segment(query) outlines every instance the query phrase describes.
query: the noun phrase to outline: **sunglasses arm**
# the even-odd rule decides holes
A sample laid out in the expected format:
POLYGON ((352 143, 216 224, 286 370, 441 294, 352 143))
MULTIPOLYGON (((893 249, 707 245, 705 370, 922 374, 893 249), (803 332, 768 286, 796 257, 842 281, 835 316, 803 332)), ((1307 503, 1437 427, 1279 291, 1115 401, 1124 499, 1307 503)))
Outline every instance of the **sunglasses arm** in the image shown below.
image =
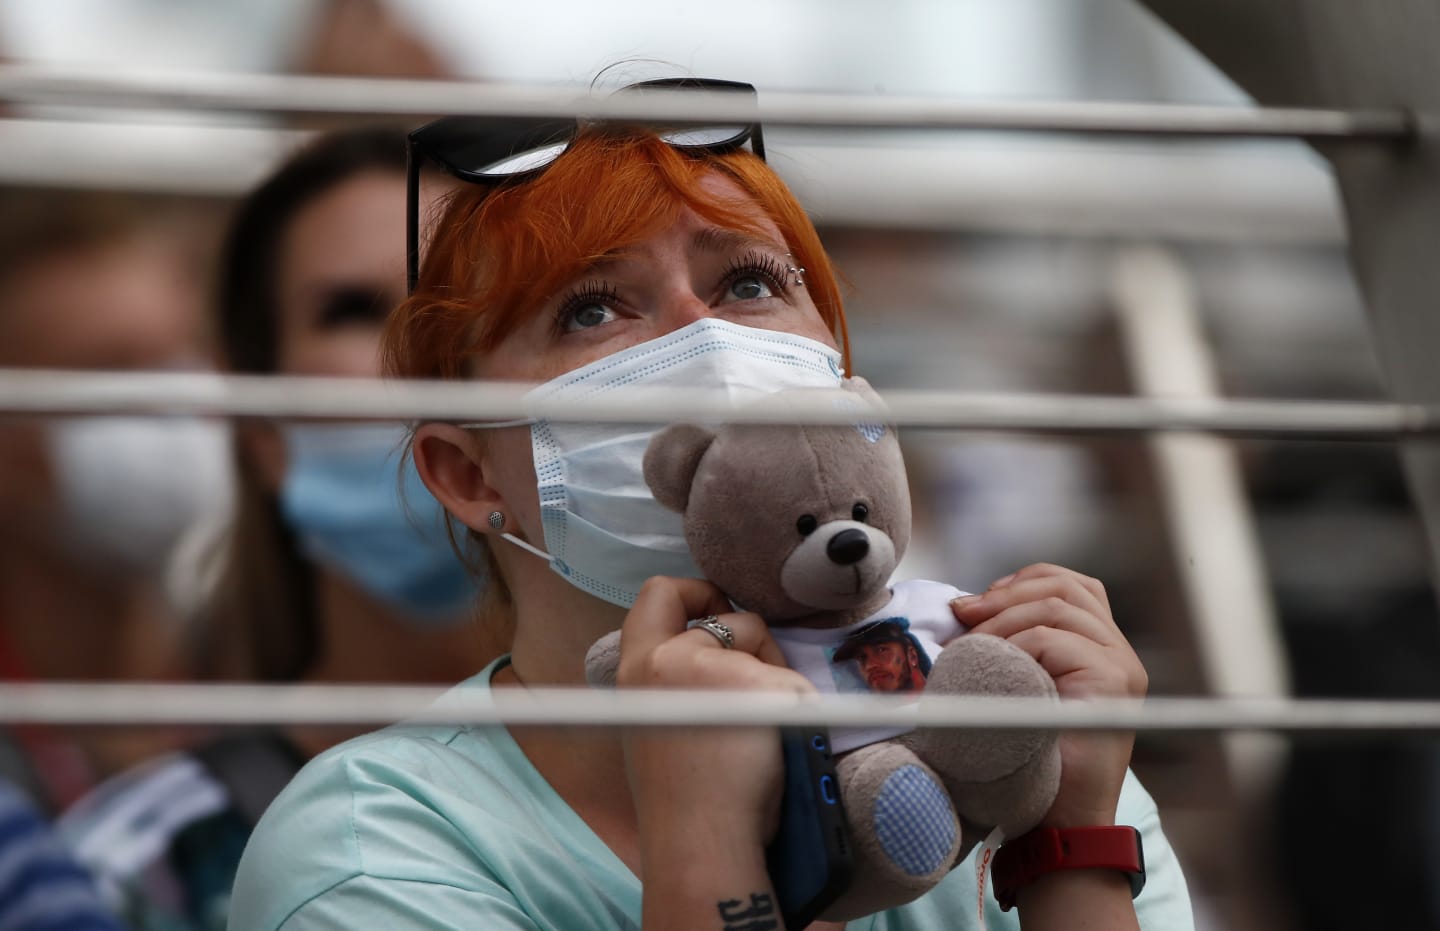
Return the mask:
POLYGON ((407 146, 407 205, 406 238, 407 260, 407 296, 414 292, 418 280, 419 262, 419 182, 421 155, 416 150, 414 143, 410 142, 407 146))

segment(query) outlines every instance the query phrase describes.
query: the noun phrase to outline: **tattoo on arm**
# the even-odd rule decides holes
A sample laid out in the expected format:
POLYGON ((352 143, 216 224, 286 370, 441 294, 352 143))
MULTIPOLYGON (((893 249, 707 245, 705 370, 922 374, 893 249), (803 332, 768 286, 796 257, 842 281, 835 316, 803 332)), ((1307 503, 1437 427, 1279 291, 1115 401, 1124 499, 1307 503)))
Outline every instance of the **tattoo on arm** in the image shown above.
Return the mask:
POLYGON ((737 899, 723 900, 717 903, 718 913, 724 923, 724 931, 777 931, 780 927, 775 912, 771 896, 767 894, 750 894, 748 906, 737 899))

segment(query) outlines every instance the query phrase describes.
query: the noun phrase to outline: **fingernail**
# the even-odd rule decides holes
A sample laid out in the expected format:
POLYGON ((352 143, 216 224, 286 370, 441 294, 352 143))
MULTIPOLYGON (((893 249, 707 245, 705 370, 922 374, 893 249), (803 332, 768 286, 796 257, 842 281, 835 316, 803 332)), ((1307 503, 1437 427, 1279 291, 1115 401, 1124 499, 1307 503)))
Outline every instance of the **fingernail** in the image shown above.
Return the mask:
POLYGON ((978 603, 984 597, 981 595, 972 594, 955 598, 950 602, 951 606, 957 609, 966 609, 978 603))
POLYGON ((1010 583, 1014 579, 1016 574, 1012 573, 994 581, 990 586, 991 589, 1002 587, 1010 583))

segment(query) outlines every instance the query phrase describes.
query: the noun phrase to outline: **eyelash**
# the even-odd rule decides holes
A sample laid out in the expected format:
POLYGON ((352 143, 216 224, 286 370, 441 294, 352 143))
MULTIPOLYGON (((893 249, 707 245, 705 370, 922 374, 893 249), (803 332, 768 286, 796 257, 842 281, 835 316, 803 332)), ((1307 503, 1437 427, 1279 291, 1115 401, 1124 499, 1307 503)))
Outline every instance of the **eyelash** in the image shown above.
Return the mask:
POLYGON ((612 308, 619 303, 619 294, 613 286, 602 282, 588 282, 579 286, 562 299, 554 318, 554 327, 557 333, 567 333, 566 326, 575 311, 590 304, 602 304, 612 308))
POLYGON ((731 261, 722 279, 722 283, 728 287, 741 277, 754 276, 765 278, 777 293, 788 291, 790 283, 790 272, 788 267, 782 264, 773 256, 760 252, 753 252, 731 261))
MULTIPOLYGON (((765 279, 777 293, 788 291, 790 282, 790 270, 773 256, 757 251, 732 260, 723 274, 721 281, 726 288, 742 277, 753 276, 765 279)), ((566 326, 575 311, 589 304, 602 304, 613 308, 620 300, 617 290, 611 285, 603 282, 595 281, 582 284, 563 298, 559 305, 553 321, 555 331, 562 334, 567 332, 566 326)))

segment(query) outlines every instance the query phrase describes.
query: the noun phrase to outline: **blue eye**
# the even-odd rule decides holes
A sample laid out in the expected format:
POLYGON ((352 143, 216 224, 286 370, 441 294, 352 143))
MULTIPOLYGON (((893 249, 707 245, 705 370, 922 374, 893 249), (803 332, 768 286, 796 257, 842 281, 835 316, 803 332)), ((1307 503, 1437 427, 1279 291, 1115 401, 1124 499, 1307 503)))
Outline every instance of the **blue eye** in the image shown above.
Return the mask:
POLYGON ((754 300, 775 296, 769 284, 762 277, 746 275, 733 280, 729 287, 729 295, 739 300, 754 300))
POLYGON ((613 288, 602 284, 590 284, 582 287, 561 301, 555 319, 557 331, 568 333, 594 328, 610 322, 620 316, 614 308, 620 304, 620 298, 613 288))
POLYGON ((606 306, 599 303, 590 302, 575 307, 567 311, 566 329, 571 331, 595 327, 614 319, 616 313, 606 306))
POLYGON ((786 267, 775 256, 759 251, 751 251, 731 261, 722 279, 723 302, 757 301, 780 297, 789 289, 786 267))

